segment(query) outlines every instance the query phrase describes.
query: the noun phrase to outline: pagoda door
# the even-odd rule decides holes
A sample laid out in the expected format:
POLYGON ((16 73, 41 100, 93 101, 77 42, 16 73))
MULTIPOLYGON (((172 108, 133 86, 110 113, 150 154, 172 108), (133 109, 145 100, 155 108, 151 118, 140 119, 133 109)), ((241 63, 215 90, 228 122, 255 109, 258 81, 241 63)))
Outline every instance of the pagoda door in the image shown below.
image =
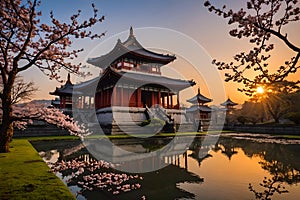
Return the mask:
POLYGON ((152 93, 148 91, 142 91, 141 97, 143 106, 147 105, 149 107, 153 106, 152 105, 152 93))

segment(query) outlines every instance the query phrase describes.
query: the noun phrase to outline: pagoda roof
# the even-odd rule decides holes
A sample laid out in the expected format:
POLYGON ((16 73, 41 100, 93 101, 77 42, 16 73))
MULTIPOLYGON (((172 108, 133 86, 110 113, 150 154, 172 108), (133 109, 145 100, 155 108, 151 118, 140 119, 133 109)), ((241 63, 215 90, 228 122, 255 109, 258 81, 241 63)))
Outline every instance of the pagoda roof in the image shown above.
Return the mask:
POLYGON ((187 112, 193 112, 197 111, 206 112, 212 112, 212 109, 211 108, 207 106, 202 106, 194 105, 186 109, 187 112))
POLYGON ((229 98, 223 103, 219 105, 226 106, 233 106, 238 105, 238 104, 234 102, 229 98))
POLYGON ((129 70, 117 70, 111 67, 108 67, 105 71, 103 75, 100 79, 100 81, 110 73, 111 73, 118 77, 122 77, 122 81, 124 81, 124 83, 139 83, 154 84, 161 85, 168 88, 173 89, 182 90, 196 84, 193 80, 184 80, 171 78, 155 74, 152 74, 140 72, 129 70))
POLYGON ((133 30, 131 26, 129 36, 125 42, 121 42, 121 41, 122 40, 118 39, 117 43, 113 49, 108 53, 99 57, 93 58, 88 58, 87 63, 97 66, 103 69, 107 67, 116 60, 121 57, 125 57, 138 59, 153 63, 159 63, 164 65, 169 63, 175 60, 177 58, 173 55, 170 55, 160 54, 146 49, 138 42, 133 33, 133 30))
POLYGON ((70 78, 70 74, 68 74, 66 83, 59 88, 57 86, 54 92, 49 92, 49 94, 54 95, 56 95, 61 96, 61 95, 65 96, 72 95, 73 91, 73 86, 75 85, 71 82, 70 78))
POLYGON ((54 99, 56 100, 51 100, 51 105, 60 105, 60 100, 57 98, 54 99))
POLYGON ((83 94, 91 96, 94 96, 96 89, 98 83, 100 79, 100 77, 95 77, 97 78, 94 78, 90 80, 75 84, 73 88, 75 93, 79 95, 83 94))
POLYGON ((187 100, 187 102, 195 104, 198 103, 207 103, 212 102, 212 99, 210 99, 206 97, 200 93, 200 89, 198 89, 198 94, 193 97, 192 98, 187 100))

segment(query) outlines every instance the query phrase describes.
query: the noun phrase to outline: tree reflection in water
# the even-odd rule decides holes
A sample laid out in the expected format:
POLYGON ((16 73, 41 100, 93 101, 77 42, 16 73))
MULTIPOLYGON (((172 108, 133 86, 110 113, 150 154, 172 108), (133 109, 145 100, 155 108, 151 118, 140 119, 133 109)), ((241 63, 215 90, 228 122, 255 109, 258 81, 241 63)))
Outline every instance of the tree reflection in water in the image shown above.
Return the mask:
POLYGON ((300 172, 293 168, 290 164, 286 165, 283 163, 276 160, 271 160, 273 161, 266 161, 260 162, 262 168, 268 171, 269 171, 272 176, 271 178, 264 177, 264 180, 259 184, 264 190, 260 192, 256 190, 252 184, 250 182, 249 186, 249 190, 254 193, 256 199, 269 200, 273 199, 271 198, 275 193, 280 194, 287 193, 289 192, 283 185, 284 182, 291 184, 298 183, 300 179, 300 172))
POLYGON ((265 200, 271 200, 271 197, 276 193, 280 194, 284 193, 288 193, 288 189, 287 191, 283 185, 282 187, 282 182, 279 177, 275 175, 271 178, 264 177, 264 178, 263 182, 259 184, 262 188, 264 190, 260 192, 255 189, 251 183, 249 183, 249 190, 254 193, 256 199, 265 200))
MULTIPOLYGON (((256 199, 265 200, 271 200, 274 194, 282 194, 290 192, 284 187, 285 183, 290 185, 300 183, 300 158, 296 155, 298 154, 299 146, 292 144, 286 144, 250 141, 246 139, 237 139, 231 138, 221 137, 218 144, 224 147, 229 146, 233 149, 236 148, 240 148, 244 151, 247 156, 251 158, 255 156, 259 156, 263 160, 259 163, 263 169, 269 172, 271 177, 264 177, 263 181, 256 187, 251 183, 249 183, 249 190, 254 194, 256 199)), ((232 157, 228 157, 229 160, 232 157)))

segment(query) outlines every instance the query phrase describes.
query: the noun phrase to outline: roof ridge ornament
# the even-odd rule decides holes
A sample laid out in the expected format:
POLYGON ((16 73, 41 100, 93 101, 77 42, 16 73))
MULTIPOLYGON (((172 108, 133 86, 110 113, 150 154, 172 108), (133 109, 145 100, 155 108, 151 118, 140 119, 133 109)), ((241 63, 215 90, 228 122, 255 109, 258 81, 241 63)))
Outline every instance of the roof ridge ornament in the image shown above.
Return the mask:
POLYGON ((130 28, 130 35, 128 36, 134 36, 133 31, 132 25, 130 28))
POLYGON ((66 85, 67 83, 72 84, 70 76, 70 73, 68 73, 67 78, 66 85))

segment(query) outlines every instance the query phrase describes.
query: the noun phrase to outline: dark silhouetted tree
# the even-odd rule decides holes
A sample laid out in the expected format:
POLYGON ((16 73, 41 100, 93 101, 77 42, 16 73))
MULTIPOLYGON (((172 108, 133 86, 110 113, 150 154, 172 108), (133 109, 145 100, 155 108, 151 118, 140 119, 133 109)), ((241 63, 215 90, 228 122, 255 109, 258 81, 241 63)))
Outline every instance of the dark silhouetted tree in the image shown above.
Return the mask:
POLYGON ((228 20, 228 25, 235 25, 235 27, 228 32, 233 37, 238 39, 247 38, 252 47, 250 50, 241 52, 234 55, 234 61, 226 63, 221 61, 213 60, 213 63, 217 66, 219 70, 225 70, 225 81, 231 81, 243 83, 245 87, 237 89, 250 96, 253 94, 258 86, 264 86, 266 89, 272 86, 276 89, 277 85, 282 85, 283 82, 293 84, 298 84, 300 81, 290 81, 289 76, 291 74, 296 73, 299 68, 300 47, 296 45, 295 41, 291 41, 286 32, 285 28, 288 24, 295 23, 299 23, 300 13, 299 2, 295 0, 250 0, 246 3, 246 7, 236 12, 223 6, 223 8, 217 8, 207 1, 203 4, 208 8, 208 10, 228 20), (276 40, 283 43, 287 50, 291 52, 292 56, 282 63, 277 66, 270 66, 270 59, 275 46, 273 42, 276 40), (254 78, 251 74, 250 71, 255 73, 254 78))

